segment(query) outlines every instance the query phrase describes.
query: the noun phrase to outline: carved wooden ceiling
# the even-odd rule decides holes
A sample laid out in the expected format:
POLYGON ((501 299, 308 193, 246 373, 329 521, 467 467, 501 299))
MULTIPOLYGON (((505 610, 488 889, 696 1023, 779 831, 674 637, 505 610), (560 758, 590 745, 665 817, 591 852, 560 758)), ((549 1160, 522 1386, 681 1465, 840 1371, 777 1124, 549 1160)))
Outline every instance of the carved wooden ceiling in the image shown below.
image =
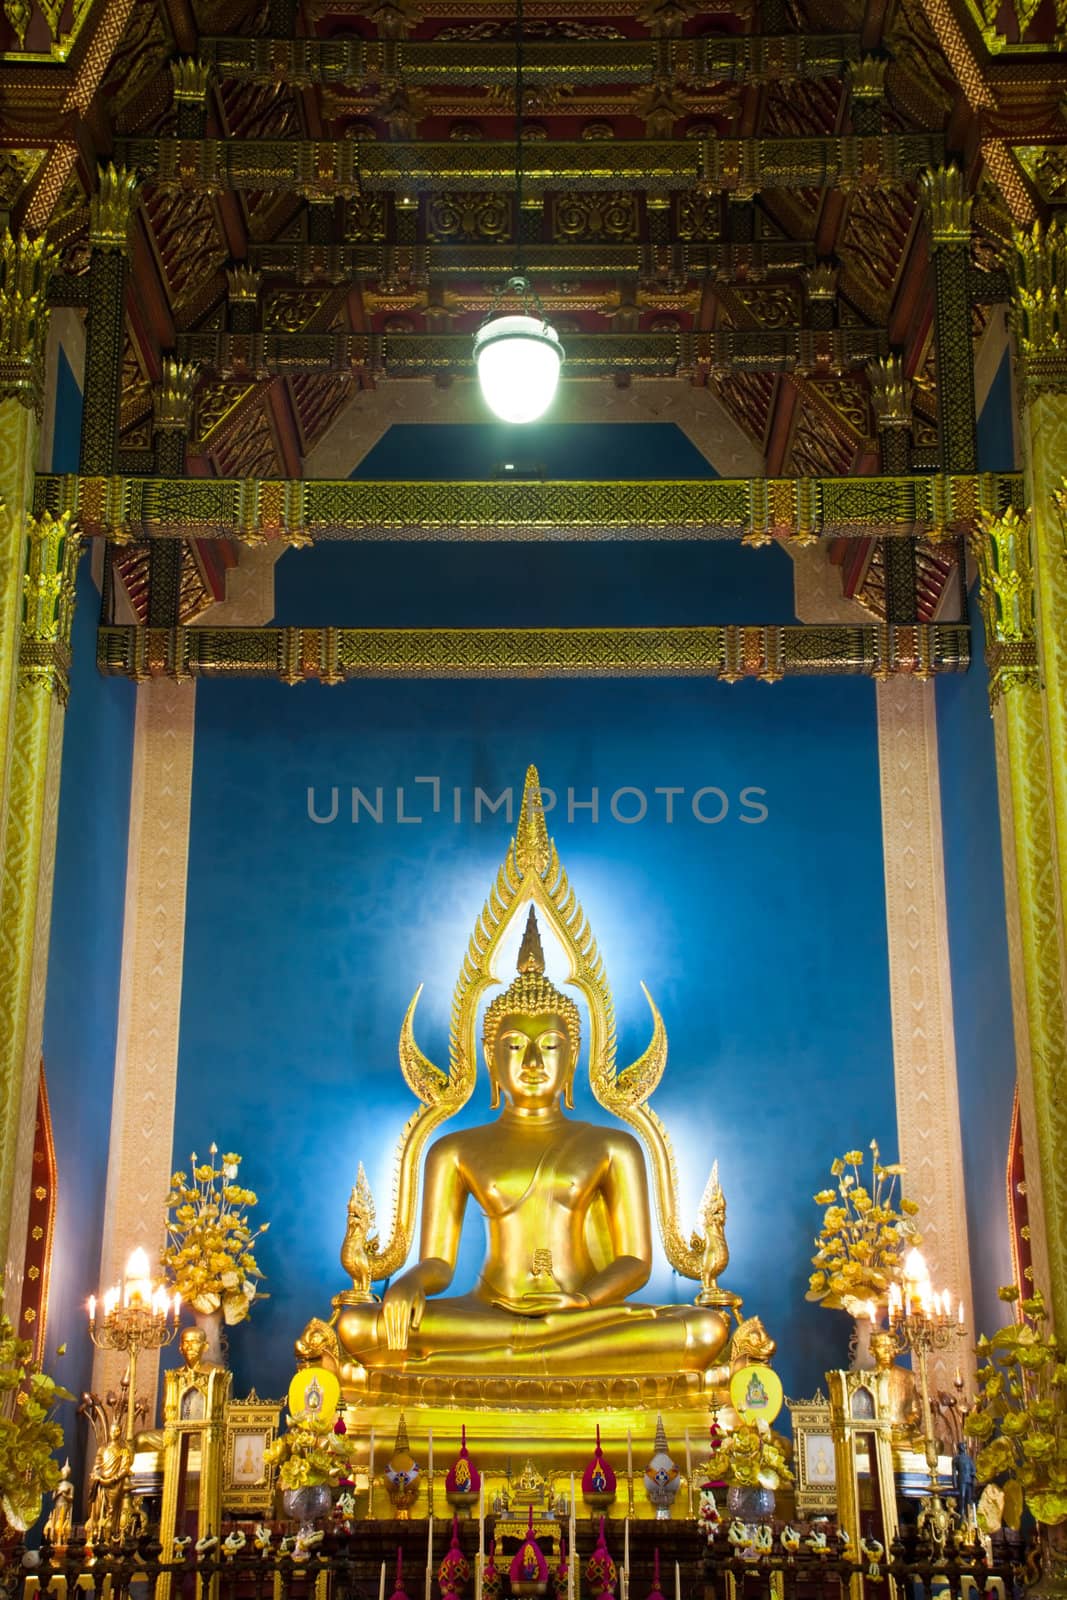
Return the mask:
MULTIPOLYGON (((1067 130, 1060 107, 1062 14, 1044 0, 740 0, 526 0, 524 30, 526 204, 516 216, 512 180, 515 27, 511 0, 6 0, 0 83, 0 198, 13 226, 46 231, 62 258, 53 298, 78 307, 87 300, 89 198, 99 162, 116 160, 140 172, 123 333, 119 466, 124 472, 152 471, 153 395, 166 353, 200 364, 186 471, 199 476, 291 478, 354 393, 411 374, 469 382, 469 341, 519 248, 569 353, 568 372, 624 385, 678 372, 712 391, 764 454, 768 476, 828 476, 877 472, 880 454, 866 364, 895 350, 911 379, 912 469, 940 467, 932 276, 917 179, 920 168, 954 157, 974 192, 974 336, 1005 291, 999 251, 1012 226, 1044 214, 1067 191, 1067 130), (832 140, 853 137, 861 164, 913 149, 903 169, 852 173, 838 182, 806 178, 832 140), (300 142, 300 181, 277 182, 270 141, 300 142), (241 181, 219 175, 229 159, 246 165, 241 181), (774 150, 790 152, 777 177, 774 150)), ((187 547, 182 578, 186 617, 222 593, 230 546, 202 541, 187 547)), ((885 610, 880 545, 868 539, 839 552, 845 589, 878 616, 885 610)), ((951 546, 918 547, 919 617, 934 616, 956 559, 951 546)), ((120 563, 136 610, 146 553, 133 548, 120 563)))

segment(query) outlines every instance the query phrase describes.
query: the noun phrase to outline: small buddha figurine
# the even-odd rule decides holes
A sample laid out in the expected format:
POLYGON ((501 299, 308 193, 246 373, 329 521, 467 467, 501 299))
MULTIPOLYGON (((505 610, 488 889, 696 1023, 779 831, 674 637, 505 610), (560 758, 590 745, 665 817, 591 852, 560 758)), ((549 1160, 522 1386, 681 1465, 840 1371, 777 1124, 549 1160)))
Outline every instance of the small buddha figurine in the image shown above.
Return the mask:
POLYGON ((456 1373, 498 1371, 539 1375, 704 1372, 715 1363, 730 1334, 725 1307, 639 1304, 629 1300, 648 1281, 652 1265, 651 1217, 644 1156, 635 1138, 621 1126, 602 1126, 566 1117, 581 1039, 578 1007, 547 979, 539 932, 532 907, 513 984, 489 1004, 483 1023, 483 1049, 492 1087, 491 1108, 504 1106, 495 1122, 445 1135, 431 1147, 425 1163, 419 1260, 391 1282, 381 1305, 342 1305, 336 1328, 342 1348, 361 1365, 456 1373), (476 1286, 466 1295, 449 1298, 467 1204, 472 1201, 486 1220, 487 1250, 476 1286))

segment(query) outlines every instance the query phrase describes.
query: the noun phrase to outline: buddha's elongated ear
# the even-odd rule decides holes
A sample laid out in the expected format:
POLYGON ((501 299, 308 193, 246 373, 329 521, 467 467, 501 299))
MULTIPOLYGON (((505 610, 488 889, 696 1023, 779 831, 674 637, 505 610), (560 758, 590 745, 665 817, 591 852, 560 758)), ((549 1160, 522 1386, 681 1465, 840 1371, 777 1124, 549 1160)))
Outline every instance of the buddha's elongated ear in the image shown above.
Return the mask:
POLYGON ((565 1108, 569 1110, 574 1110, 573 1089, 574 1078, 577 1065, 576 1060, 565 1082, 563 1092, 563 1103, 565 1108))
POLYGON ((491 1087, 490 1109, 495 1110, 500 1108, 501 1101, 500 1086, 495 1072, 490 1050, 483 1042, 483 1052, 491 1087))

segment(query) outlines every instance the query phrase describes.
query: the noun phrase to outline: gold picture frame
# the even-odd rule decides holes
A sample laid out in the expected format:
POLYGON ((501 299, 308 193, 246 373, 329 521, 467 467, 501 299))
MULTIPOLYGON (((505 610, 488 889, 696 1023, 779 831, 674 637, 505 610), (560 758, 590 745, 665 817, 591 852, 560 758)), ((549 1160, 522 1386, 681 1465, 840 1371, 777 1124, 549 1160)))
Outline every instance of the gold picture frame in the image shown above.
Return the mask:
POLYGON ((254 1389, 244 1401, 230 1401, 226 1406, 222 1480, 222 1506, 224 1512, 268 1514, 273 1508, 277 1468, 265 1460, 266 1450, 277 1436, 283 1401, 259 1400, 254 1389))
POLYGON ((833 1515, 837 1508, 836 1464, 830 1402, 819 1390, 811 1400, 787 1401, 792 1425, 794 1446, 795 1502, 798 1515, 833 1515))

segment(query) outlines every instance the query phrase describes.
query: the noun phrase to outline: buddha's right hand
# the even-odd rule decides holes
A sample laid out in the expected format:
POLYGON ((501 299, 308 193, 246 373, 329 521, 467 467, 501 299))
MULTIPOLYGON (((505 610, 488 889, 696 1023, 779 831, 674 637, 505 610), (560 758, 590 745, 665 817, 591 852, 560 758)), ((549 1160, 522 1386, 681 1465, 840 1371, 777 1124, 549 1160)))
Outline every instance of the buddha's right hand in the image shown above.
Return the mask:
POLYGON ((387 1289, 383 1302, 383 1311, 386 1345, 389 1350, 403 1351, 407 1349, 410 1331, 418 1329, 425 1306, 425 1292, 401 1281, 387 1289))

